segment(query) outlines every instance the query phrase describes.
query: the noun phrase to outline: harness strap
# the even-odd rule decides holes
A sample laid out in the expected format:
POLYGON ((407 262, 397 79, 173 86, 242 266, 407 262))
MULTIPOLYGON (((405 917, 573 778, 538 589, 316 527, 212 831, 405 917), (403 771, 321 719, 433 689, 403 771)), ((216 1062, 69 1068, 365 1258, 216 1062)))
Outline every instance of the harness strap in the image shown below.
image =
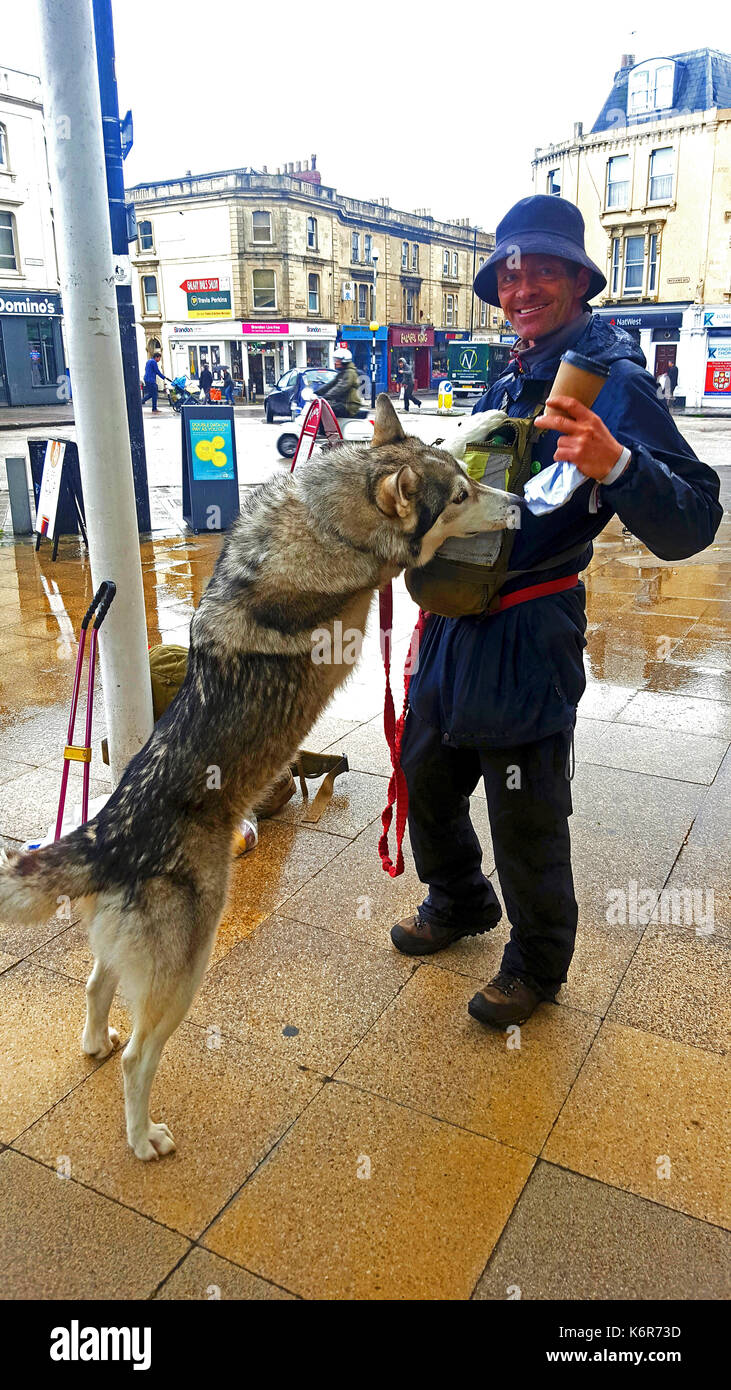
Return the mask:
POLYGON ((573 574, 516 590, 507 595, 495 599, 487 611, 488 616, 499 612, 521 603, 550 594, 574 588, 579 584, 579 574, 573 574))
POLYGON ((391 583, 379 595, 380 622, 382 651, 386 677, 386 691, 384 711, 384 730, 391 757, 392 771, 388 786, 387 803, 382 814, 382 833, 378 843, 378 851, 384 871, 394 878, 404 872, 402 845, 408 814, 408 791, 401 763, 401 752, 403 733, 408 704, 409 685, 415 662, 418 658, 419 643, 428 614, 420 610, 405 663, 404 676, 404 700, 401 714, 396 721, 390 678, 390 651, 392 636, 393 604, 391 583), (394 803, 396 807, 396 860, 394 864, 389 855, 388 833, 391 825, 394 803))

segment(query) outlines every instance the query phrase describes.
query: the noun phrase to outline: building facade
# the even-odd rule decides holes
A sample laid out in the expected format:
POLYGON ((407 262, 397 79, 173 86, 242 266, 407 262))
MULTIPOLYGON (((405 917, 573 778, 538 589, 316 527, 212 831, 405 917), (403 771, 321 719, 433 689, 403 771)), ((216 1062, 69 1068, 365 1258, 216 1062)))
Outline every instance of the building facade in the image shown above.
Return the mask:
POLYGON ((367 390, 375 341, 377 389, 394 389, 398 356, 407 357, 415 369, 417 385, 426 390, 446 366, 446 343, 450 337, 499 337, 503 317, 472 294, 473 275, 494 246, 494 236, 463 222, 438 222, 425 209, 411 214, 391 208, 387 201, 352 200, 323 184, 314 159, 273 173, 245 169, 139 185, 128 191, 136 210, 138 237, 132 260, 141 353, 161 347, 166 374, 197 376, 205 359, 216 373, 227 364, 233 376, 261 394, 292 367, 329 366, 336 341, 348 344, 367 390))
POLYGON ((588 134, 577 122, 571 140, 536 150, 533 166, 534 192, 562 195, 578 205, 586 222, 586 249, 607 276, 607 290, 593 303, 598 312, 630 331, 643 348, 649 370, 657 376, 672 362, 679 369, 676 396, 689 410, 728 408, 731 403, 731 56, 707 49, 638 61, 626 54, 598 118, 588 134))
POLYGON ((61 306, 39 77, 0 67, 0 407, 55 403, 65 372, 61 324, 61 306))

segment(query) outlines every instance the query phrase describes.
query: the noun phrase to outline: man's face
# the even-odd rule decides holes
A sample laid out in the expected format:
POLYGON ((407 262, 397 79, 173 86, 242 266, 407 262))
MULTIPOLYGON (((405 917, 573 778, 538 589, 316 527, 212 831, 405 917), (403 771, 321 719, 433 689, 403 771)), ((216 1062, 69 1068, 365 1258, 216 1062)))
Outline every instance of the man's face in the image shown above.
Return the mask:
POLYGON ((582 311, 582 304, 591 279, 591 272, 583 267, 577 268, 577 274, 573 275, 566 262, 558 257, 540 253, 527 253, 500 263, 496 268, 498 292, 501 308, 521 338, 531 343, 557 330, 577 317, 582 311), (511 265, 512 259, 519 259, 519 265, 511 265))

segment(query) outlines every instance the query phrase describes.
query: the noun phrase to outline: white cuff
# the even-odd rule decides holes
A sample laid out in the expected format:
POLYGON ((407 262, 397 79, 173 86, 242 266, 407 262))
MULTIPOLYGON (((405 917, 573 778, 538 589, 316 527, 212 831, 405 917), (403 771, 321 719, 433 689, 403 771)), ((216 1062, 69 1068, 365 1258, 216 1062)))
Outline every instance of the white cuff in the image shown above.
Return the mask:
POLYGON ((607 486, 617 481, 626 469, 631 459, 631 451, 625 446, 619 458, 608 474, 601 480, 602 486, 607 486))

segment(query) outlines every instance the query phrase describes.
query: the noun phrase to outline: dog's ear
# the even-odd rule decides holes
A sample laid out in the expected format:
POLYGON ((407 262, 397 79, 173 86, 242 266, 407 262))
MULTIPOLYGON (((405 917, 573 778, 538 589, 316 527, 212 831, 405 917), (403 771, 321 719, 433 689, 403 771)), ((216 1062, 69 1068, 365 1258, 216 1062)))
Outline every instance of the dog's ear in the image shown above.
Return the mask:
POLYGON ((377 397, 374 420, 374 433, 372 441, 372 447, 395 443, 404 440, 406 437, 393 406, 385 393, 380 393, 377 397))
POLYGON ((377 504, 380 510, 389 516, 405 517, 410 511, 411 503, 419 488, 419 475, 406 463, 397 472, 387 475, 381 479, 377 487, 377 504))

